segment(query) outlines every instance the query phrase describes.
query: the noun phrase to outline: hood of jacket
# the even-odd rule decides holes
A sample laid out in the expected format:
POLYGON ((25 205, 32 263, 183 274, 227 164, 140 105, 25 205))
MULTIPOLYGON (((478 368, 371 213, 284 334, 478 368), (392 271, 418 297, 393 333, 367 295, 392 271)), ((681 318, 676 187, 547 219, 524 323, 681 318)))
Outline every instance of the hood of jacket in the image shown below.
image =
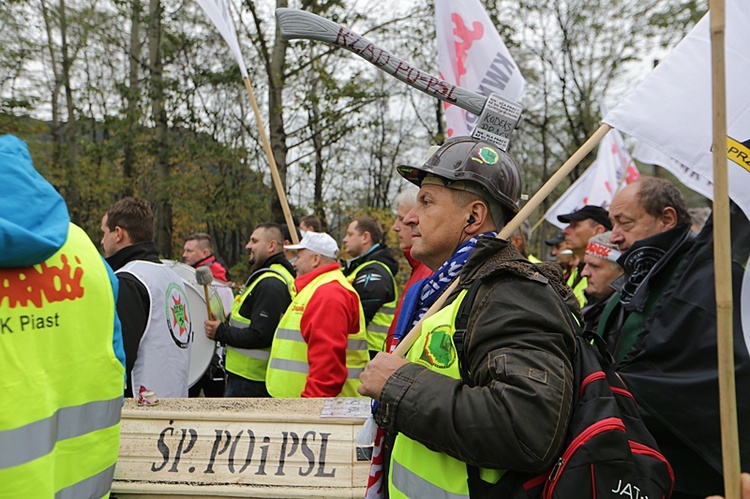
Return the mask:
POLYGON ((24 142, 12 135, 0 136, 0 164, 2 168, 4 188, 0 201, 0 245, 3 249, 0 255, 0 268, 26 267, 43 262, 59 250, 67 239, 70 220, 65 201, 52 185, 35 170, 28 148, 24 142))

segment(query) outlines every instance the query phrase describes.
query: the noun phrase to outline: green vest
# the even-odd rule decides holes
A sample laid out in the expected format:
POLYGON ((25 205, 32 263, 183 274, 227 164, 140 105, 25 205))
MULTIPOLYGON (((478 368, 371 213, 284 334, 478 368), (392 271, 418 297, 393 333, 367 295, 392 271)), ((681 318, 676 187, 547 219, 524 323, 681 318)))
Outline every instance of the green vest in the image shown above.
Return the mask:
MULTIPOLYGON (((270 347, 259 349, 244 349, 227 345, 226 360, 226 367, 227 371, 247 379, 255 381, 265 381, 268 362, 270 355, 270 347)), ((290 296, 294 298, 294 277, 282 264, 274 263, 270 267, 258 270, 263 273, 258 277, 238 296, 234 300, 230 317, 230 325, 239 328, 246 328, 251 324, 251 320, 241 315, 240 310, 244 302, 250 295, 260 281, 267 278, 275 278, 285 283, 289 290, 290 296)))
POLYGON ((376 352, 384 352, 386 344, 387 336, 388 331, 395 316, 395 312, 398 302, 397 284, 389 268, 382 262, 376 260, 372 260, 359 265, 348 277, 348 281, 352 284, 360 271, 367 266, 373 264, 378 264, 384 267, 392 279, 394 294, 394 299, 388 303, 384 303, 378 310, 371 321, 367 326, 366 336, 367 335, 368 350, 376 352))
MULTIPOLYGON (((391 456, 389 475, 389 495, 391 499, 404 498, 456 499, 469 497, 467 464, 442 452, 432 451, 422 444, 400 433, 396 437, 391 456)), ((459 368, 457 354, 453 340, 455 321, 460 305, 467 292, 463 290, 454 302, 424 320, 420 334, 406 356, 407 360, 424 366, 431 370, 455 379, 461 379, 459 368)), ((480 468, 480 477, 490 483, 496 483, 506 471, 480 468)))
POLYGON ((67 241, 60 250, 43 263, 30 267, 0 269, 0 316, 4 320, 0 335, 0 479, 0 496, 12 498, 55 497, 59 498, 106 497, 109 493, 120 444, 120 412, 123 401, 124 368, 116 357, 113 345, 115 302, 107 269, 97 250, 83 230, 70 223, 67 241))
MULTIPOLYGON (((341 271, 336 270, 323 273, 312 280, 296 296, 282 318, 274 336, 266 380, 266 387, 271 396, 277 398, 299 398, 305 387, 309 370, 308 355, 308 347, 301 333, 301 320, 308 302, 318 288, 323 285, 335 281, 345 288, 356 293, 341 271)), ((359 332, 348 336, 348 344, 346 352, 346 364, 348 375, 341 392, 336 396, 347 397, 360 397, 356 389, 360 385, 359 376, 369 359, 365 330, 364 317, 360 304, 359 309, 359 332)))
POLYGON ((586 298, 584 292, 587 286, 587 279, 583 276, 576 285, 576 280, 579 275, 579 267, 575 267, 572 271, 567 281, 567 285, 571 287, 576 297, 579 301, 580 307, 584 307, 586 304, 586 298))

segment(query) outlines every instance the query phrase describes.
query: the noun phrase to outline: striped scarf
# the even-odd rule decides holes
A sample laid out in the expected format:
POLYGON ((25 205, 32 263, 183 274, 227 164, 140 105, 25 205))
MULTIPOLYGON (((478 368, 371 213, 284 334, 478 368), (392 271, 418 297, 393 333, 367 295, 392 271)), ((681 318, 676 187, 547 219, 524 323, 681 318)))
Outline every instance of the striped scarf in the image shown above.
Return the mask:
POLYGON ((408 304, 404 302, 394 335, 397 343, 412 329, 450 284, 453 280, 457 278, 471 253, 476 245, 478 238, 482 236, 495 237, 496 232, 487 232, 470 239, 461 244, 447 261, 430 277, 422 281, 419 290, 419 298, 408 304))

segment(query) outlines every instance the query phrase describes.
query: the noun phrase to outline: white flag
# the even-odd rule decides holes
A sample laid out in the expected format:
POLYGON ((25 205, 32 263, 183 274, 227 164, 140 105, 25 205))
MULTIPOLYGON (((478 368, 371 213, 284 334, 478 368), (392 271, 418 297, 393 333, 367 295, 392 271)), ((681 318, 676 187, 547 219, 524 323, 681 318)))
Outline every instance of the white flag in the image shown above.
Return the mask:
MULTIPOLYGON (((606 115, 603 121, 655 148, 683 165, 672 172, 681 179, 701 178, 713 180, 711 69, 709 19, 707 14, 680 43, 623 102, 606 115)), ((742 0, 727 0, 726 5, 726 35, 725 39, 728 147, 730 196, 746 214, 750 214, 750 135, 750 93, 747 86, 750 80, 750 8, 742 0)), ((712 191, 700 192, 712 199, 712 191)))
MULTIPOLYGON (((486 96, 493 93, 513 102, 518 102, 523 92, 524 80, 519 70, 481 4, 478 0, 436 0, 436 27, 438 50, 438 59, 441 78, 448 82, 486 96)), ((471 134, 478 117, 456 106, 444 103, 449 137, 471 134)))
POLYGON ((557 216, 574 212, 586 205, 593 205, 608 208, 615 194, 623 187, 639 177, 639 173, 626 148, 621 134, 616 130, 611 130, 600 142, 596 160, 568 189, 550 208, 545 214, 545 220, 560 228, 564 228, 567 224, 557 220, 557 216))
POLYGON ((639 140, 633 151, 633 158, 638 160, 643 163, 661 166, 676 175, 684 185, 697 192, 709 198, 713 198, 713 184, 712 180, 704 177, 678 161, 655 148, 639 140))
MULTIPOLYGON (((712 199, 714 190, 707 188, 713 180, 713 158, 711 149, 713 141, 712 120, 711 49, 708 14, 703 18, 678 45, 623 102, 606 115, 603 121, 655 148, 674 160, 672 172, 687 186, 712 199)), ((727 0, 725 7, 725 57, 726 63, 727 149, 729 182, 729 196, 750 219, 750 116, 750 93, 747 86, 750 78, 750 10, 745 0, 727 0)), ((750 351, 750 271, 745 271, 742 289, 742 324, 746 342, 750 351)))
POLYGON ((247 69, 244 62, 233 22, 227 6, 224 0, 195 0, 206 13, 218 30, 230 48, 240 68, 243 79, 248 77, 247 69))
POLYGON ((569 224, 561 222, 556 218, 559 215, 571 213, 581 208, 587 204, 588 194, 591 190, 592 181, 595 175, 597 165, 595 161, 586 170, 556 201, 547 211, 544 216, 548 222, 562 229, 569 224))

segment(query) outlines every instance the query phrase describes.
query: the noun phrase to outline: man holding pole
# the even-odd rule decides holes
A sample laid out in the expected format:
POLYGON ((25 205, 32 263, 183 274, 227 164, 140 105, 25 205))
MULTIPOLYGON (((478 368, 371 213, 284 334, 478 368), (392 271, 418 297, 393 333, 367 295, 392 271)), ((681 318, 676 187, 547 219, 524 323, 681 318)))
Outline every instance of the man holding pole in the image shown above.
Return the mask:
POLYGON ((436 270, 434 286, 423 287, 423 293, 447 288, 443 284, 457 277, 459 284, 439 311, 425 319, 406 358, 380 353, 369 363, 361 377, 360 393, 379 400, 376 421, 395 437, 388 468, 388 488, 390 497, 433 497, 437 494, 461 496, 488 494, 506 470, 534 472, 550 468, 561 448, 571 407, 573 378, 571 361, 575 346, 572 309, 578 308, 574 296, 565 285, 557 264, 529 264, 509 242, 494 238, 495 232, 515 215, 521 191, 520 175, 514 161, 493 144, 467 137, 451 138, 419 168, 399 167, 399 174, 420 187, 417 205, 403 220, 413 228, 412 255, 436 270), (477 280, 476 296, 466 304, 470 309, 468 325, 457 347, 453 342, 456 320, 468 291, 477 280))
POLYGON ((282 228, 276 223, 262 223, 255 227, 246 246, 251 273, 241 293, 235 300, 232 306, 229 325, 219 320, 210 319, 204 322, 205 333, 210 339, 214 339, 227 347, 226 361, 227 379, 224 397, 270 397, 266 388, 266 374, 274 333, 282 316, 291 302, 294 292, 294 269, 284 255, 282 228))

